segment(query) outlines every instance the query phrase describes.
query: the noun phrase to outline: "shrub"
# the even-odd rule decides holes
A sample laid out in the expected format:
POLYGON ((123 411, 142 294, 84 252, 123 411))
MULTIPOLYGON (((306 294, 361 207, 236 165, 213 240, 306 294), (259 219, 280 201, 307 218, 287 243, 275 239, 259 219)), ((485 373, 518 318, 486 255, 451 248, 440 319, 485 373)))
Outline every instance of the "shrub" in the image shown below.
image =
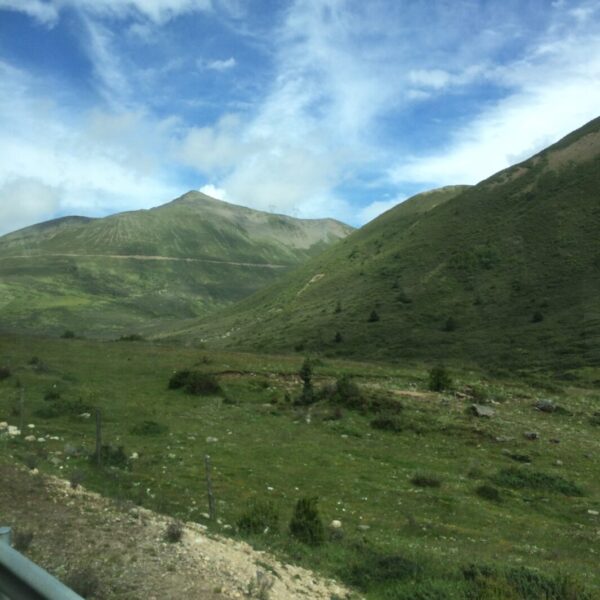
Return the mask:
POLYGON ((168 384, 168 389, 179 389, 184 387, 187 383, 191 373, 189 370, 184 370, 180 371, 176 371, 171 377, 168 384))
POLYGON ((86 404, 80 399, 75 401, 71 400, 59 399, 37 410, 33 413, 39 417, 49 419, 64 416, 69 416, 73 417, 83 413, 90 413, 94 410, 90 405, 86 404))
POLYGON ((298 500, 289 526, 290 534, 301 542, 306 544, 315 546, 323 543, 325 539, 325 530, 317 509, 318 498, 312 497, 310 498, 302 498, 298 500))
POLYGON ((376 310, 372 310, 369 316, 368 321, 369 322, 376 322, 380 320, 380 317, 376 310))
POLYGON ((100 580, 93 570, 89 567, 84 567, 75 570, 68 574, 65 580, 65 584, 74 591, 85 598, 91 598, 98 593, 100 585, 100 580))
POLYGON ((12 373, 10 368, 5 366, 1 366, 0 369, 0 381, 6 379, 10 377, 12 373))
POLYGON ((184 388, 186 393, 194 395, 215 395, 223 392, 214 373, 208 373, 197 371, 183 370, 181 371, 176 371, 170 378, 168 386, 169 389, 177 389, 184 388))
POLYGON ((45 392, 44 396, 44 400, 47 401, 52 401, 60 399, 61 395, 60 392, 56 389, 52 388, 45 392))
POLYGON ((117 340, 118 341, 126 341, 131 342, 144 341, 144 337, 142 335, 133 333, 135 334, 129 334, 120 336, 117 340))
POLYGON ((35 534, 31 531, 22 531, 17 529, 13 532, 13 536, 12 545, 15 550, 22 553, 26 553, 30 546, 32 542, 35 534))
POLYGON ((62 333, 61 338, 66 339, 74 339, 76 336, 73 330, 66 330, 62 333))
MULTIPOLYGON (((109 444, 101 445, 101 461, 103 466, 113 466, 119 468, 124 468, 126 469, 130 467, 130 462, 124 450, 123 446, 116 447, 109 444)), ((95 464, 97 460, 96 453, 94 452, 90 454, 89 459, 91 463, 95 464)))
POLYGON ((544 318, 543 314, 539 311, 535 311, 532 316, 531 321, 533 323, 538 323, 543 321, 545 319, 544 318))
POLYGON ((528 489, 536 491, 551 492, 555 492, 570 496, 582 496, 583 492, 576 484, 559 476, 551 475, 529 469, 520 469, 512 467, 499 471, 491 480, 499 486, 517 489, 528 489))
POLYGON ((165 531, 165 540, 171 543, 176 543, 180 542, 183 536, 183 528, 182 524, 178 521, 171 521, 168 525, 165 531))
POLYGON ((312 376, 313 372, 311 360, 306 357, 298 373, 303 385, 301 394, 296 403, 298 405, 309 405, 315 402, 317 400, 312 383, 312 376))
POLYGON ((403 429, 403 424, 397 416, 393 415, 380 415, 371 421, 370 425, 374 428, 377 429, 395 432, 401 432, 403 429))
POLYGON ((334 342, 337 343, 341 343, 343 340, 343 338, 340 332, 339 331, 335 334, 334 338, 334 342))
POLYGON ((237 522, 238 529, 245 534, 259 534, 274 533, 278 531, 279 523, 279 515, 273 503, 269 501, 254 500, 248 504, 246 509, 239 518, 237 522))
POLYGON ((168 426, 161 424, 151 420, 147 420, 136 424, 130 429, 130 433, 137 435, 159 435, 168 432, 168 426))
POLYGON ((453 317, 449 317, 445 322, 443 327, 443 331, 450 332, 452 332, 456 330, 457 326, 455 319, 453 317))
POLYGON ((447 389, 451 387, 452 381, 450 376, 445 367, 441 366, 436 366, 429 371, 429 390, 439 392, 447 389))
POLYGON ((412 483, 420 487, 426 487, 439 488, 441 485, 441 480, 437 477, 430 474, 418 473, 413 476, 411 480, 412 483))
POLYGON ((497 502, 501 501, 501 495, 498 489, 488 484, 483 484, 478 486, 475 491, 477 495, 484 499, 497 502))
POLYGON ((590 424, 596 426, 600 426, 600 412, 595 412, 589 419, 590 424))
POLYGON ((70 474, 69 479, 70 487, 73 489, 77 489, 81 485, 85 479, 85 473, 81 470, 75 470, 70 474))

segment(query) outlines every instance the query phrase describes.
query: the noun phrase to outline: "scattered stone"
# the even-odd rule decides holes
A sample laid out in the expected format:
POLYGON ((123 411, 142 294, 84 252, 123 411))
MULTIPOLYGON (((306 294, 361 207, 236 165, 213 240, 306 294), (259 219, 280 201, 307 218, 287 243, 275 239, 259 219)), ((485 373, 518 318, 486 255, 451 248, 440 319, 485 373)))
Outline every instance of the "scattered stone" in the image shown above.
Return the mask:
POLYGON ((36 436, 32 435, 29 435, 25 437, 24 440, 28 442, 35 442, 36 440, 36 436))
POLYGON ((600 513, 599 511, 591 509, 588 509, 587 513, 593 516, 598 516, 600 513))
POLYGON ((79 451, 76 447, 71 444, 65 444, 63 451, 64 451, 65 456, 70 457, 75 457, 79 455, 79 451))
POLYGON ((49 462, 55 466, 61 465, 63 461, 59 458, 55 456, 49 459, 49 462))
POLYGON ((7 429, 9 437, 10 436, 17 436, 21 435, 21 432, 19 428, 15 426, 9 425, 8 425, 7 429))
POLYGON ((556 467, 557 466, 561 466, 563 465, 563 461, 559 459, 558 458, 555 462, 556 467))
POLYGON ((504 443, 512 441, 514 438, 507 436, 497 436, 495 439, 496 442, 500 443, 504 443))
POLYGON ((548 441, 553 444, 558 444, 560 443, 560 439, 556 438, 552 438, 548 441))
POLYGON ((470 405, 470 410, 473 415, 479 417, 491 418, 495 415, 495 411, 490 407, 485 405, 475 404, 470 405))
POLYGON ((206 439, 206 443, 214 443, 218 442, 218 438, 209 436, 206 439))
POLYGON ((139 459, 139 454, 137 452, 133 452, 130 457, 131 460, 135 460, 139 459))
POLYGON ((340 520, 332 520, 329 526, 332 529, 340 529, 342 528, 342 524, 340 520))
POLYGON ((361 524, 362 525, 358 525, 358 530, 361 531, 365 532, 371 529, 369 525, 361 524))
POLYGON ((556 411, 557 407, 551 400, 543 399, 542 400, 538 400, 534 406, 539 411, 548 413, 552 413, 556 411))
POLYGON ((43 437, 39 437, 38 439, 37 437, 37 441, 41 443, 47 442, 45 441, 47 440, 43 437))
POLYGON ((535 440, 539 439, 539 434, 536 432, 524 432, 524 434, 523 434, 525 438, 532 441, 535 440))
POLYGON ((5 421, 1 421, 0 424, 0 431, 8 429, 8 423, 5 421))
POLYGON ((31 423, 26 426, 30 429, 34 429, 35 428, 35 424, 31 423))
POLYGON ((87 412, 86 412, 79 414, 79 417, 85 419, 89 419, 91 417, 91 413, 87 412))

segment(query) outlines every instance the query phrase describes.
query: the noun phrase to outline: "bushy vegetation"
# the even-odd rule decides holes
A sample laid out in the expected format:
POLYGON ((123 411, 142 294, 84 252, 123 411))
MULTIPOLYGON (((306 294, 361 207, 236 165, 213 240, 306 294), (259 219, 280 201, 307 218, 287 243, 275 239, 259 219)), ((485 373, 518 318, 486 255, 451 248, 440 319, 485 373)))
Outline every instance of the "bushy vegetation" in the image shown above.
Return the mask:
POLYGON ((147 435, 145 436, 159 435, 168 432, 168 426, 159 423, 155 421, 150 420, 146 420, 136 424, 130 429, 130 433, 137 435, 147 435))
POLYGON ((215 374, 201 371, 183 370, 174 373, 170 379, 168 385, 169 389, 178 389, 183 388, 186 393, 199 396, 210 395, 218 395, 222 393, 222 389, 215 374))
POLYGON ((572 482, 556 475, 551 475, 530 469, 507 468, 499 471, 492 479, 493 483, 500 486, 515 489, 526 489, 543 492, 554 492, 563 494, 569 496, 582 496, 583 492, 579 486, 572 482))
POLYGON ((0 366, 0 381, 6 379, 10 377, 12 373, 10 368, 5 366, 0 366))
POLYGON ((90 413, 94 410, 93 407, 86 403, 81 399, 73 400, 63 399, 59 397, 59 398, 35 410, 35 416, 48 419, 66 416, 75 417, 85 413, 90 413))
POLYGON ((299 541, 308 545, 315 546, 323 544, 325 540, 325 530, 317 506, 318 499, 314 497, 302 498, 298 500, 289 526, 290 534, 299 541))
POLYGON ((166 541, 170 543, 176 543, 180 542, 183 536, 183 526, 180 521, 174 520, 169 523, 166 528, 164 537, 166 541))
MULTIPOLYGON (((111 467, 115 467, 121 469, 129 469, 131 465, 129 458, 128 458, 123 446, 115 446, 111 444, 102 444, 100 452, 102 466, 111 467)), ((89 455, 89 461, 93 464, 97 464, 97 457, 95 452, 89 455)))
POLYGON ((429 381, 428 386, 431 391, 440 392, 449 389, 452 385, 452 380, 446 368, 442 366, 436 366, 429 371, 429 381))
POLYGON ((279 529, 279 514, 273 502, 255 499, 249 503, 244 511, 237 520, 237 526, 239 531, 244 534, 259 534, 276 533, 279 529))
POLYGON ((416 473, 411 479, 411 483, 419 487, 426 487, 437 488, 441 486, 441 481, 439 477, 435 475, 427 473, 416 473))
POLYGON ((495 487, 491 485, 487 484, 482 484, 476 488, 476 494, 482 498, 491 501, 497 502, 501 501, 501 495, 499 490, 495 487))

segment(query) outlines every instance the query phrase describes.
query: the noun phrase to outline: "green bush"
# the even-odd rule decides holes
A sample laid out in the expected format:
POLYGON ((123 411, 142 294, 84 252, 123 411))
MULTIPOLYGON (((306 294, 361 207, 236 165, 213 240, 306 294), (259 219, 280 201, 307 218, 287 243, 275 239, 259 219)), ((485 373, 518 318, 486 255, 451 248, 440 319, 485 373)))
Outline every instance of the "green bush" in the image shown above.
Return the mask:
POLYGON ((135 334, 129 334, 120 336, 117 340, 118 341, 126 341, 131 342, 144 341, 144 337, 142 335, 133 333, 135 334))
POLYGON ((447 370, 442 366, 436 366, 429 371, 429 390, 438 392, 446 390, 450 388, 452 384, 451 378, 447 370))
POLYGON ((312 383, 312 375, 313 373, 312 364, 309 358, 306 357, 300 369, 298 374, 302 382, 302 391, 300 397, 295 402, 295 404, 302 406, 313 404, 317 399, 312 383))
POLYGON ((159 435, 167 432, 169 427, 151 420, 146 420, 131 426, 130 433, 137 435, 159 435))
POLYGON ((428 487, 437 488, 441 486, 441 480, 436 476, 430 474, 420 473, 415 474, 411 480, 412 483, 420 487, 428 487))
POLYGON ((216 395, 223 392, 216 376, 212 373, 207 373, 199 371, 181 370, 183 371, 176 371, 171 377, 168 384, 168 389, 178 389, 183 388, 186 393, 193 395, 216 395))
POLYGON ((80 399, 74 401, 59 398, 51 403, 38 409, 34 412, 35 416, 48 419, 53 418, 57 418, 63 416, 75 417, 83 413, 89 413, 93 412, 93 407, 85 403, 80 399))
POLYGON ((98 593, 100 586, 100 579, 90 567, 84 567, 73 570, 69 573, 65 579, 65 584, 79 595, 85 598, 92 598, 98 593))
POLYGON ((576 484, 559 476, 551 475, 529 469, 519 469, 514 467, 501 470, 492 478, 492 482, 500 486, 515 489, 528 489, 536 491, 549 492, 555 492, 570 496, 582 496, 583 492, 576 484))
POLYGON ((368 321, 369 322, 376 322, 380 320, 380 317, 376 310, 372 310, 372 311, 369 316, 368 321))
POLYGON ((290 534, 301 542, 310 545, 314 546, 322 544, 325 539, 325 530, 318 511, 317 506, 318 498, 313 497, 309 498, 301 498, 297 503, 289 526, 290 534))
POLYGON ((177 543, 182 540, 183 534, 183 525, 178 521, 171 521, 168 525, 165 531, 165 540, 170 543, 177 543))
POLYGON ((476 488, 475 492, 482 498, 487 500, 497 502, 501 501, 501 494, 497 488, 488 484, 482 484, 476 488))
MULTIPOLYGON (((122 445, 117 447, 110 444, 101 445, 101 460, 102 466, 112 466, 123 469, 128 469, 131 465, 122 445)), ((96 453, 94 452, 89 455, 89 460, 92 464, 96 464, 97 458, 96 453)))
POLYGON ((61 338, 66 339, 74 339, 76 336, 74 331, 70 330, 66 330, 62 333, 61 338))
POLYGON ((279 528, 279 515, 273 503, 269 501, 253 500, 248 505, 245 510, 239 518, 237 524, 239 531, 245 534, 257 534, 276 533, 279 528))
POLYGON ((387 431, 397 432, 401 432, 404 427, 402 422, 397 416, 393 415, 380 415, 371 421, 370 425, 374 428, 387 431))
POLYGON ((9 378, 11 375, 11 369, 8 367, 3 366, 1 367, 0 368, 0 381, 9 378))

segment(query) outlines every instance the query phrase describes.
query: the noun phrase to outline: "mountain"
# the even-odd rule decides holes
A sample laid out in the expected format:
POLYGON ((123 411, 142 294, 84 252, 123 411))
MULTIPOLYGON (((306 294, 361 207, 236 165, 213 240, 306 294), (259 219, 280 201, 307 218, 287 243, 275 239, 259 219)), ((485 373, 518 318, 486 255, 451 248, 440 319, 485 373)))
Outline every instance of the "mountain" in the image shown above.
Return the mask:
POLYGON ((496 365, 555 365, 566 368, 600 363, 600 117, 531 158, 498 173, 475 186, 444 188, 414 197, 392 209, 271 285, 207 321, 174 331, 172 336, 224 346, 272 351, 292 350, 377 359, 461 360, 496 365))
POLYGON ((0 328, 58 332, 73 328, 77 333, 109 336, 136 331, 173 320, 196 317, 245 297, 273 281, 287 271, 319 253, 351 231, 350 227, 331 219, 304 220, 262 212, 223 202, 198 192, 190 192, 167 204, 148 210, 121 213, 99 219, 67 217, 38 224, 0 237, 0 328))

